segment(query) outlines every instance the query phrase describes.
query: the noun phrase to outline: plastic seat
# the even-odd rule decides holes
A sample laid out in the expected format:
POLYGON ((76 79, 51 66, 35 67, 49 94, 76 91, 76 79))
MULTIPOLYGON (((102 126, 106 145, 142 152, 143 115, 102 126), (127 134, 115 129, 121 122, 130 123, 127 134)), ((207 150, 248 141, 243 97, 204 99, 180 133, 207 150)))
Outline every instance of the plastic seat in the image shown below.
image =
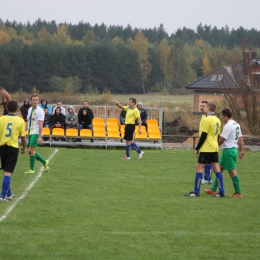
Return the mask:
POLYGON ((66 132, 66 137, 70 138, 74 138, 78 137, 78 130, 76 129, 74 129, 70 128, 72 129, 67 129, 66 132))
MULTIPOLYGON (((147 132, 146 129, 146 127, 145 126, 141 126, 142 133, 143 132, 147 132)), ((137 124, 135 127, 135 133, 138 133, 139 127, 137 124)))
POLYGON ((118 127, 118 118, 107 118, 106 121, 106 126, 111 125, 117 125, 118 127))
POLYGON ((121 139, 120 133, 119 130, 110 130, 112 131, 108 131, 107 136, 108 139, 121 139))
POLYGON ((107 131, 119 131, 119 126, 117 125, 112 124, 108 124, 107 127, 107 131))
POLYGON ((158 126, 159 124, 158 125, 158 120, 154 119, 147 119, 146 124, 147 122, 148 128, 150 124, 151 125, 155 125, 158 126))
POLYGON ((121 134, 125 135, 124 134, 125 130, 125 125, 120 125, 120 130, 121 134))
POLYGON ((160 132, 160 130, 158 126, 159 125, 152 125, 148 126, 148 131, 146 132, 160 132))
POLYGON ((92 130, 88 129, 81 129, 80 132, 80 137, 83 138, 92 138, 92 130))
POLYGON ((64 135, 64 129, 62 128, 53 128, 52 131, 52 137, 62 137, 63 139, 64 135))
POLYGON ((149 140, 161 140, 161 133, 159 132, 149 132, 149 140))
MULTIPOLYGON (((50 134, 50 129, 48 128, 43 127, 42 132, 42 136, 44 137, 48 137, 52 134, 50 134)), ((27 132, 28 132, 28 131, 27 130, 27 132)))
POLYGON ((103 130, 101 129, 93 129, 93 137, 96 138, 100 138, 105 139, 106 137, 106 133, 104 129, 103 130))
POLYGON ((93 131, 94 131, 97 130, 95 131, 100 130, 105 130, 105 128, 103 124, 95 124, 97 125, 93 125, 93 131))
POLYGON ((105 123, 104 118, 93 118, 92 123, 92 125, 105 125, 105 123))

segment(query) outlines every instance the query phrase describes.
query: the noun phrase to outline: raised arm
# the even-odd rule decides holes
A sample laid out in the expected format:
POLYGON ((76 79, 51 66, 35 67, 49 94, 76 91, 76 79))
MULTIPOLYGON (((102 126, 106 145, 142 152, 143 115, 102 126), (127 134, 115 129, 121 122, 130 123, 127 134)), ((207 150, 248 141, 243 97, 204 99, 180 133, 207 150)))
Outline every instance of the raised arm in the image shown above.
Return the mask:
POLYGON ((122 109, 123 109, 123 105, 115 101, 112 102, 118 107, 122 109))

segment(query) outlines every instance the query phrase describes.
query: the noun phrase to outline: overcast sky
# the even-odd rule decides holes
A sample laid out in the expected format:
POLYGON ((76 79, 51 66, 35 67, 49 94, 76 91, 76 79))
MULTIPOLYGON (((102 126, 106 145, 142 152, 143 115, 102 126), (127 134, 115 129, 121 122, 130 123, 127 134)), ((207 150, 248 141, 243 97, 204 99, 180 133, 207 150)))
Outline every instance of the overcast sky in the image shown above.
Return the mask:
POLYGON ((195 30, 199 23, 215 26, 218 28, 224 27, 228 25, 230 29, 236 29, 241 26, 247 29, 255 28, 260 31, 260 22, 258 9, 259 5, 259 0, 167 0, 70 0, 0 0, 0 17, 3 21, 10 20, 25 23, 28 21, 32 23, 39 18, 43 20, 50 21, 54 20, 58 23, 68 22, 66 23, 78 24, 79 21, 88 22, 92 25, 104 23, 106 25, 121 25, 125 27, 129 24, 134 28, 153 28, 163 24, 168 34, 175 33, 177 29, 185 27, 195 30))

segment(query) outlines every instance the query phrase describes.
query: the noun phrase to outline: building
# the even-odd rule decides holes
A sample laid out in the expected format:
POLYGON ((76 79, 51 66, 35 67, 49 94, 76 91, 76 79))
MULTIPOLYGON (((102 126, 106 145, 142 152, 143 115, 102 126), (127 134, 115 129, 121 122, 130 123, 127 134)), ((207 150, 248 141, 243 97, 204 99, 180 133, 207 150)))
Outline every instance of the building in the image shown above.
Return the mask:
POLYGON ((221 100, 224 96, 229 95, 235 95, 238 102, 243 108, 244 104, 243 100, 245 96, 251 98, 251 94, 259 90, 260 92, 260 58, 257 58, 257 52, 243 52, 243 60, 240 61, 232 66, 221 66, 215 70, 207 74, 186 86, 187 90, 194 90, 194 111, 199 111, 199 105, 203 99, 212 102, 221 100), (239 93, 243 93, 242 95, 237 94, 239 93), (252 93, 252 88, 254 89, 252 93))

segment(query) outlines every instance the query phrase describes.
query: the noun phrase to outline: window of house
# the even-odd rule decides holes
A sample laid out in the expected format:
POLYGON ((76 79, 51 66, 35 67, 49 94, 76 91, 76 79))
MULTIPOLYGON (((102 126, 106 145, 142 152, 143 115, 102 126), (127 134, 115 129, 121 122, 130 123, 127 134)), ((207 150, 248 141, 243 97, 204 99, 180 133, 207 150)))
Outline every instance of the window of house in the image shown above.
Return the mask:
POLYGON ((211 81, 221 81, 223 77, 223 75, 222 74, 216 75, 218 74, 214 74, 211 79, 211 81))

